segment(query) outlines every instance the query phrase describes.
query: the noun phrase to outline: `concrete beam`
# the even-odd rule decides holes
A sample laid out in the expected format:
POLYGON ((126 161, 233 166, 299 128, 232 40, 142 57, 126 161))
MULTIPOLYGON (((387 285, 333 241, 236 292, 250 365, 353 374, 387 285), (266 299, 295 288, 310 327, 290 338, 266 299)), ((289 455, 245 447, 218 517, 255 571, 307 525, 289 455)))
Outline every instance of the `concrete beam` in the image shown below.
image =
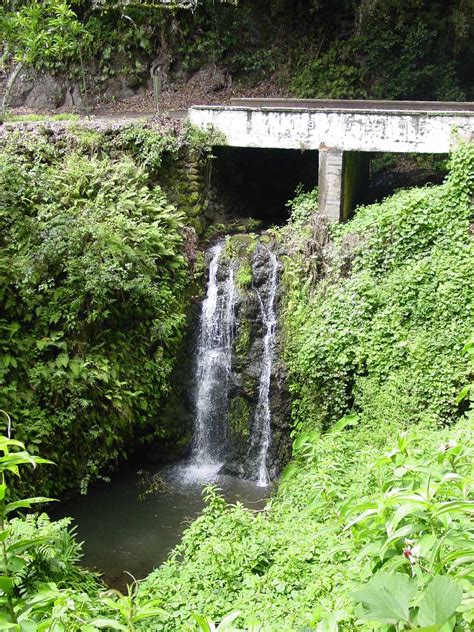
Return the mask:
POLYGON ((345 151, 381 152, 447 153, 461 141, 470 142, 474 137, 474 111, 445 112, 437 110, 430 111, 360 110, 315 110, 311 109, 230 107, 216 106, 195 106, 189 109, 190 122, 203 129, 210 126, 223 133, 228 146, 291 149, 319 149, 321 143, 345 151))

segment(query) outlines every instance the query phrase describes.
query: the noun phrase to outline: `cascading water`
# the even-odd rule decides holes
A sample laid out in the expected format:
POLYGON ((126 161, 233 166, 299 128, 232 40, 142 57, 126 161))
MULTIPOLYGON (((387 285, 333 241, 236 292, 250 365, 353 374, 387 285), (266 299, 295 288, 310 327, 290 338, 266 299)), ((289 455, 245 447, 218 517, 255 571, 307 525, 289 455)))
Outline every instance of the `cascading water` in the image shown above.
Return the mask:
POLYGON ((258 400, 255 412, 254 427, 254 437, 252 443, 257 446, 256 461, 255 467, 258 485, 264 486, 269 483, 269 478, 267 466, 267 458, 271 440, 271 422, 270 391, 272 367, 275 345, 276 317, 275 304, 278 276, 278 261, 274 253, 265 247, 270 263, 270 274, 265 286, 265 293, 254 287, 259 301, 264 330, 263 351, 259 383, 258 400))
POLYGON ((192 461, 203 474, 217 472, 222 464, 226 443, 227 428, 228 386, 231 373, 232 351, 235 323, 235 297, 236 293, 233 266, 229 265, 224 279, 220 279, 220 261, 225 243, 221 242, 209 250, 208 255, 210 259, 207 295, 202 305, 200 321, 196 367, 195 432, 193 444, 192 461))
POLYGON ((276 301, 279 263, 274 253, 260 242, 253 254, 251 263, 252 277, 251 287, 236 289, 235 270, 244 265, 248 254, 237 253, 233 261, 223 255, 226 242, 222 241, 207 251, 206 256, 209 271, 207 292, 201 307, 195 368, 194 405, 195 424, 191 458, 185 469, 185 478, 191 481, 213 480, 222 471, 250 477, 263 487, 269 484, 268 460, 272 439, 270 392, 275 346, 276 320, 276 301), (245 338, 249 346, 242 357, 242 333, 249 324, 251 333, 245 338))

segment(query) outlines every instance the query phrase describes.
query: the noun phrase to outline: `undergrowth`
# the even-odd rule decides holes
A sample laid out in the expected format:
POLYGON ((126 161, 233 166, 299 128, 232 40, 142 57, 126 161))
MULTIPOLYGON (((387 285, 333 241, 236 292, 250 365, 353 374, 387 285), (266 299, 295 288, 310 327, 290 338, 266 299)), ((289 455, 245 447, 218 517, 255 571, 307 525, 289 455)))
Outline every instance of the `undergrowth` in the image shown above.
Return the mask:
POLYGON ((57 462, 53 476, 47 470, 28 478, 49 494, 80 486, 85 490, 89 481, 125 453, 133 438, 152 431, 158 436, 175 435, 176 430, 156 423, 158 411, 169 386, 169 379, 185 322, 186 294, 189 278, 184 250, 184 216, 169 204, 161 188, 150 184, 147 171, 124 154, 114 161, 107 156, 84 156, 80 151, 62 155, 60 148, 43 137, 22 145, 9 140, 0 156, 1 170, 0 219, 0 288, 1 318, 0 407, 11 414, 16 437, 26 442, 27 448, 57 462))

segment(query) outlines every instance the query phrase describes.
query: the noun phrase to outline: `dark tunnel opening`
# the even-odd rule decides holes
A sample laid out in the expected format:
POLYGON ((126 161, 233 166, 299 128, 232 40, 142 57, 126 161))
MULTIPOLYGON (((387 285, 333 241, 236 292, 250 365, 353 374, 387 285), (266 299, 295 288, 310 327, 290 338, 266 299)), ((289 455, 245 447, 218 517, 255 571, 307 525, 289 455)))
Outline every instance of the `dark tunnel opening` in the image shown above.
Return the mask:
POLYGON ((445 154, 372 153, 370 157, 370 167, 369 176, 362 202, 366 204, 370 204, 381 201, 385 198, 394 194, 397 190, 430 185, 438 185, 443 182, 447 174, 447 164, 449 156, 445 154))
POLYGON ((239 218, 253 218, 259 220, 264 227, 285 224, 289 217, 288 201, 292 199, 300 183, 307 192, 317 186, 318 176, 318 151, 227 147, 216 147, 213 152, 216 157, 212 170, 212 184, 217 193, 221 203, 226 208, 226 214, 239 218))

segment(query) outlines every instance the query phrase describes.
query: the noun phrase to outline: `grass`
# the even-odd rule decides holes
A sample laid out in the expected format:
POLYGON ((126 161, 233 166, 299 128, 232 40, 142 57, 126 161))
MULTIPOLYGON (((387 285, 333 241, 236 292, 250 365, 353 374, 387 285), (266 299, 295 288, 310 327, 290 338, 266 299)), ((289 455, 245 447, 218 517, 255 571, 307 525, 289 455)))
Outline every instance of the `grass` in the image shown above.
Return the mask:
POLYGON ((8 114, 6 118, 6 122, 42 122, 46 121, 50 122, 65 121, 76 121, 80 120, 80 116, 78 114, 64 113, 58 114, 17 114, 19 115, 12 114, 8 114))

